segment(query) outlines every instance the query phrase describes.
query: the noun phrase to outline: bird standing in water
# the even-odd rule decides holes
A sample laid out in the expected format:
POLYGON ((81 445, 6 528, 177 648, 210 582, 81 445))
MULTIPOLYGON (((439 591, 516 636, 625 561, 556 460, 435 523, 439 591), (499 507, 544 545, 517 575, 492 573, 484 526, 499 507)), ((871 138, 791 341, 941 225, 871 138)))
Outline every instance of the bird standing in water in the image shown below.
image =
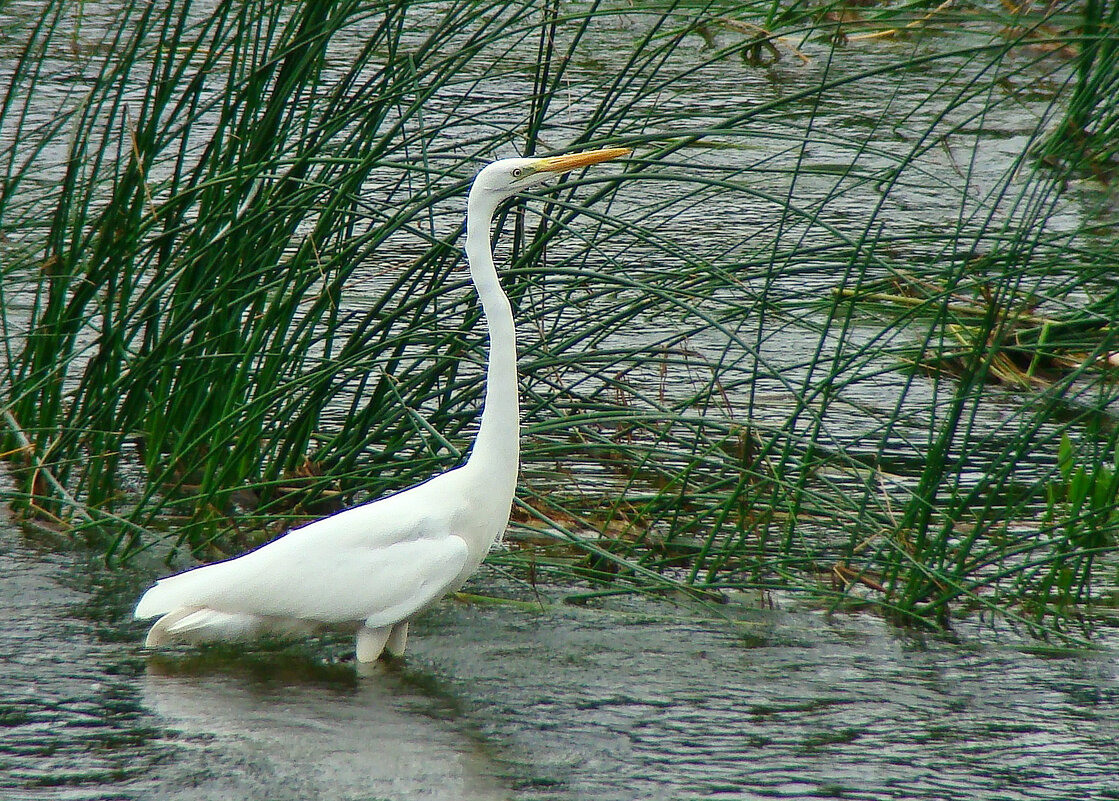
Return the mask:
POLYGON ((404 654, 410 620, 447 593, 456 591, 479 566, 508 523, 519 466, 519 405, 514 321, 509 301, 501 287, 491 253, 490 226, 497 207, 504 200, 555 175, 629 154, 628 148, 611 148, 553 157, 504 159, 487 165, 475 178, 468 199, 466 254, 487 324, 490 344, 486 389, 479 430, 466 463, 403 491, 308 524, 240 557, 200 567, 158 581, 141 598, 133 615, 138 619, 159 618, 149 630, 145 645, 153 648, 172 641, 194 642, 245 639, 265 633, 302 634, 329 627, 356 629, 356 659, 372 663, 383 653, 404 654))

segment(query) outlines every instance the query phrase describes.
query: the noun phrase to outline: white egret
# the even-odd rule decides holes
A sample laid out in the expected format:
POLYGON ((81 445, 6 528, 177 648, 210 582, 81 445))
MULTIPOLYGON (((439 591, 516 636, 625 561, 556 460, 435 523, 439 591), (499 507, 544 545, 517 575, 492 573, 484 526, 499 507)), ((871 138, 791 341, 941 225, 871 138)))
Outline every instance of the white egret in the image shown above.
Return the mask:
POLYGON ((479 430, 466 463, 401 492, 335 514, 302 527, 240 557, 196 568, 158 581, 141 598, 133 614, 138 620, 159 616, 147 635, 146 646, 155 647, 171 641, 193 642, 249 638, 264 633, 301 634, 332 626, 356 630, 356 656, 360 662, 373 662, 384 652, 403 654, 410 620, 445 594, 457 590, 478 567, 508 522, 519 466, 519 409, 514 318, 492 261, 490 227, 499 202, 556 174, 629 154, 628 148, 611 148, 554 157, 505 159, 489 164, 476 176, 468 197, 466 249, 471 278, 480 299, 489 334, 487 381, 479 430))

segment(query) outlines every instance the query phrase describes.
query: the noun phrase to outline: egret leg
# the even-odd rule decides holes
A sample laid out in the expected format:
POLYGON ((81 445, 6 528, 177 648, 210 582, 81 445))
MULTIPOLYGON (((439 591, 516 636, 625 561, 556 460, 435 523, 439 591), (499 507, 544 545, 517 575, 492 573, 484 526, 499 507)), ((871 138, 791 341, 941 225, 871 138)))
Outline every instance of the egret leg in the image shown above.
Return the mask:
POLYGON ((392 628, 385 645, 385 650, 388 654, 398 657, 403 656, 405 652, 408 634, 409 625, 409 621, 406 620, 396 624, 392 628))
POLYGON ((356 657, 359 662, 368 663, 374 662, 383 651, 392 631, 393 626, 387 626, 376 628, 370 628, 363 625, 358 631, 356 641, 356 657))

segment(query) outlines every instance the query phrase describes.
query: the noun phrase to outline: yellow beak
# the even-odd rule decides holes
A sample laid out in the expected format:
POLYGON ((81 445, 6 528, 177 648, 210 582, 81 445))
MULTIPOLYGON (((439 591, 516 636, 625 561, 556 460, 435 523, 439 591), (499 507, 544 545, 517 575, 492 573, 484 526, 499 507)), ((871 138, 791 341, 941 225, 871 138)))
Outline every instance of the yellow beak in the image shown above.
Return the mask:
POLYGON ((591 151, 544 158, 539 159, 534 166, 536 172, 544 171, 557 173, 569 171, 573 169, 609 160, 630 154, 632 150, 628 148, 615 147, 591 151))

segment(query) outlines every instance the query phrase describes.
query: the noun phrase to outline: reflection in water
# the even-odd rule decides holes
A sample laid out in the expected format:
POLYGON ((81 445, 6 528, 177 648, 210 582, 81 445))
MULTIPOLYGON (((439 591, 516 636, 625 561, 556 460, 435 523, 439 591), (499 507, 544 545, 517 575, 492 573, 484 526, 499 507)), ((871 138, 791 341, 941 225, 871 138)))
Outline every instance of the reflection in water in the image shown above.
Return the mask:
POLYGON ((480 800, 507 798, 480 748, 444 720, 430 700, 418 696, 396 676, 382 669, 346 686, 257 681, 245 675, 159 674, 159 664, 140 679, 144 705, 163 719, 164 724, 182 733, 179 761, 206 766, 203 772, 177 787, 169 787, 162 797, 176 799, 340 799, 359 798, 480 800))

